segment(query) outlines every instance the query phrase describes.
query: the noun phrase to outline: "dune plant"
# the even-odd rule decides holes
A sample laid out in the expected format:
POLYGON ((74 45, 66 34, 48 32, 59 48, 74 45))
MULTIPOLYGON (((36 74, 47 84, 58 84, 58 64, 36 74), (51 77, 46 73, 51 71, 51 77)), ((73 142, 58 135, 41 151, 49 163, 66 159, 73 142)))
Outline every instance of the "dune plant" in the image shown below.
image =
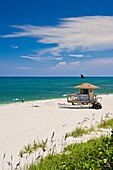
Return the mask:
POLYGON ((34 144, 28 144, 27 146, 23 146, 25 147, 19 152, 19 156, 22 157, 24 156, 22 155, 29 154, 29 155, 34 152, 35 152, 40 148, 44 151, 46 151, 46 146, 48 139, 44 140, 46 141, 42 140, 40 143, 39 139, 37 143, 35 139, 33 143, 34 144))
MULTIPOLYGON (((13 169, 22 170, 83 170, 81 169, 90 170, 104 170, 104 168, 108 168, 109 170, 113 170, 113 133, 111 137, 112 138, 103 136, 98 139, 93 139, 85 143, 75 144, 70 145, 66 147, 66 145, 64 148, 64 142, 65 144, 67 138, 70 136, 76 137, 81 136, 84 134, 89 134, 93 131, 95 131, 95 127, 96 125, 99 131, 99 128, 106 128, 111 127, 113 130, 113 118, 110 118, 112 114, 108 113, 104 115, 106 116, 102 116, 101 121, 100 123, 96 122, 94 116, 96 114, 93 114, 91 119, 90 119, 86 117, 82 122, 78 122, 76 129, 72 132, 68 133, 63 137, 61 153, 58 154, 56 149, 56 145, 54 137, 55 137, 55 132, 53 132, 49 141, 49 147, 51 148, 48 148, 48 137, 46 140, 38 141, 34 140, 32 144, 27 145, 20 151, 19 156, 20 157, 19 161, 15 167, 13 165, 13 159, 12 154, 9 161, 6 160, 8 167, 9 170, 15 170, 13 169), (22 160, 24 156, 24 159, 25 157, 27 162, 23 168, 21 168, 21 158, 22 160), (35 154, 36 152, 38 153, 33 161, 34 162, 30 161, 32 154, 35 154), (89 127, 85 126, 85 121, 87 124, 87 121, 90 121, 90 125, 89 127), (46 153, 46 158, 45 156, 43 153, 46 153), (41 150, 42 152, 39 151, 41 150)), ((4 154, 3 157, 2 166, 2 170, 6 170, 3 168, 5 168, 4 164, 5 162, 6 154, 4 154)))
POLYGON ((107 167, 110 170, 112 170, 113 159, 112 154, 113 156, 113 146, 111 138, 103 136, 97 139, 92 139, 89 141, 85 143, 77 144, 72 144, 65 148, 65 149, 62 153, 54 155, 49 155, 39 162, 31 165, 28 170, 101 170, 107 167))
POLYGON ((93 113, 90 125, 90 128, 89 128, 86 126, 84 126, 84 123, 88 121, 89 120, 90 120, 88 117, 84 118, 85 119, 81 122, 78 122, 77 124, 77 128, 76 126, 75 130, 71 131, 73 132, 67 133, 67 137, 71 136, 75 137, 79 137, 83 135, 84 134, 88 134, 95 130, 93 123, 94 118, 94 114, 93 113))
POLYGON ((113 118, 111 118, 109 117, 113 114, 112 113, 108 113, 104 115, 106 116, 104 117, 102 117, 100 123, 98 123, 97 127, 100 128, 112 128, 113 130, 113 118))

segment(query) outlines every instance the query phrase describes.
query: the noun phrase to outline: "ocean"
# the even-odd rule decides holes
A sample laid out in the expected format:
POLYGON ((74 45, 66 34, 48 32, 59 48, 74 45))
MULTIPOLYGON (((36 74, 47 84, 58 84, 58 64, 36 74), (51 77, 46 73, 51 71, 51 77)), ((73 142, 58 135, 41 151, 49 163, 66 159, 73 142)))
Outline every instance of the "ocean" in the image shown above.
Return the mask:
POLYGON ((26 101, 42 100, 49 99, 54 99, 66 97, 66 94, 76 93, 78 90, 79 89, 75 89, 74 86, 87 82, 95 85, 100 86, 100 89, 95 90, 95 94, 104 94, 108 93, 109 94, 113 94, 113 77, 88 77, 84 79, 82 79, 79 77, 0 77, 0 104, 7 103, 17 102, 21 102, 22 98, 26 101))

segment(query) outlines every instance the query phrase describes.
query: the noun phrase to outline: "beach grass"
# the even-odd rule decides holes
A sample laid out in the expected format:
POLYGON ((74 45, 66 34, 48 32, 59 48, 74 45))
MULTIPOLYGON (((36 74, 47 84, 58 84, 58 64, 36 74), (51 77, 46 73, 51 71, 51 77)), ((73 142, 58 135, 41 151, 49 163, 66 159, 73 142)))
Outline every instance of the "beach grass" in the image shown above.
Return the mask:
POLYGON ((71 132, 67 133, 67 137, 71 136, 74 137, 80 137, 84 134, 89 134, 93 131, 95 131, 95 126, 93 122, 95 120, 94 117, 95 114, 93 114, 91 120, 87 117, 86 116, 82 122, 78 122, 77 125, 77 127, 71 132), (90 121, 89 125, 90 123, 90 125, 89 129, 88 126, 85 126, 84 123, 88 121, 90 121))
POLYGON ((73 131, 66 134, 68 138, 69 136, 76 137, 80 137, 85 134, 89 134, 94 131, 99 130, 102 128, 109 128, 113 129, 113 118, 110 118, 112 114, 113 113, 106 113, 104 117, 102 115, 101 120, 100 122, 95 121, 95 118, 94 119, 94 114, 92 115, 92 119, 90 120, 89 118, 85 118, 82 122, 78 122, 77 126, 73 131), (90 125, 89 129, 87 126, 84 126, 84 122, 88 121, 89 119, 90 121, 90 125), (95 125, 93 122, 94 120, 95 122, 95 125))
MULTIPOLYGON (((56 169, 63 170, 73 170, 71 169, 77 170, 81 169, 92 170, 97 170, 96 168, 98 167, 98 170, 100 170, 105 166, 109 168, 109 170, 110 170, 113 162, 112 158, 113 146, 113 138, 112 141, 110 137, 101 136, 100 138, 96 139, 92 139, 85 143, 83 143, 77 144, 77 143, 69 145, 68 146, 64 148, 63 152, 59 154, 57 153, 51 148, 51 153, 49 152, 45 158, 41 157, 38 157, 41 159, 34 163, 29 166, 30 167, 24 170, 54 170, 52 169, 58 170, 56 169)), ((93 113, 90 125, 91 126, 90 128, 84 127, 84 123, 90 119, 86 118, 81 122, 78 122, 78 125, 75 130, 71 132, 66 134, 64 140, 70 136, 76 137, 80 137, 84 134, 89 134, 93 131, 95 131, 95 128, 92 123, 92 119, 94 121, 94 115, 93 113)), ((112 113, 107 113, 104 118, 102 116, 101 121, 97 126, 99 131, 99 128, 104 128, 113 127, 113 119, 111 118, 112 119, 109 118, 111 114, 112 113)), ((43 149, 43 144, 44 142, 42 140, 42 144, 38 145, 34 142, 36 147, 37 146, 42 147, 43 149)), ((54 132, 51 138, 51 143, 54 137, 54 132)), ((46 145, 44 145, 44 146, 46 150, 46 145)), ((45 143, 47 144, 47 139, 45 143)), ((30 147, 33 148, 33 146, 30 147)))
POLYGON ((38 162, 36 162, 33 164, 27 169, 25 170, 83 170, 81 169, 90 170, 101 170, 105 167, 109 168, 109 170, 113 169, 112 168, 113 160, 112 156, 113 154, 113 147, 111 138, 103 136, 97 139, 92 139, 89 141, 85 143, 77 144, 72 144, 66 147, 62 153, 58 154, 50 154, 46 157, 38 162))
POLYGON ((113 118, 110 119, 110 115, 113 115, 111 113, 107 113, 104 118, 102 116, 101 121, 97 126, 99 128, 109 128, 113 129, 113 118))
MULTIPOLYGON (((34 140, 32 144, 25 145, 24 148, 20 151, 19 155, 20 159, 26 156, 27 154, 27 159, 28 159, 27 163, 22 169, 20 162, 16 165, 17 169, 18 170, 79 170, 83 169, 90 170, 101 170, 105 166, 109 168, 109 170, 112 170, 113 158, 112 159, 113 151, 113 139, 109 137, 101 136, 101 137, 97 139, 97 138, 92 139, 85 143, 82 142, 78 144, 77 143, 69 145, 63 148, 61 153, 56 153, 55 149, 56 145, 54 144, 54 140, 55 132, 53 132, 50 139, 51 144, 51 148, 48 149, 47 142, 48 144, 48 137, 46 140, 38 141, 34 140), (41 155, 39 151, 38 154, 33 162, 29 161, 29 157, 34 153, 35 153, 40 150, 42 150, 41 155), (46 156, 42 156, 45 154, 42 154, 46 152, 47 150, 47 152, 46 156)), ((71 132, 66 134, 65 138, 63 140, 67 141, 66 140, 69 136, 78 137, 82 136, 84 134, 89 134, 93 131, 95 131, 95 128, 93 124, 94 119, 94 115, 93 113, 91 121, 89 118, 85 118, 82 122, 78 122, 77 126, 75 130, 71 132), (88 121, 89 119, 90 121, 90 128, 86 127, 84 127, 84 123, 88 121)), ((113 118, 109 118, 112 114, 111 113, 107 113, 104 117, 101 118, 101 122, 97 125, 98 129, 103 128, 113 127, 113 118)), ((9 168, 9 169, 13 170, 13 166, 12 161, 13 159, 11 155, 11 160, 7 161, 9 168)), ((5 157, 5 155, 3 159, 4 161, 5 157)))
MULTIPOLYGON (((110 120, 110 116, 112 117, 110 112, 112 112, 112 106, 110 103, 110 109, 105 108, 107 104, 103 107, 106 109, 104 110, 93 110, 95 109, 77 110, 60 109, 58 108, 54 109, 57 102, 53 105, 46 102, 46 104, 41 103, 39 108, 32 107, 32 103, 28 104, 26 103, 22 104, 8 105, 1 107, 1 113, 8 113, 4 111, 9 110, 9 116, 14 119, 19 128, 25 129, 25 134, 22 135, 25 140, 19 142, 17 141, 22 140, 20 133, 20 131, 15 127, 17 134, 15 139, 16 143, 16 150, 11 144, 9 151, 14 156, 13 158, 8 155, 5 149, 6 155, 4 157, 2 162, 3 166, 2 170, 7 170, 5 169, 14 170, 16 166, 18 170, 36 170, 38 169, 43 170, 48 169, 52 170, 57 169, 66 170, 78 170, 81 168, 75 167, 76 162, 75 159, 79 159, 80 156, 87 156, 83 160, 88 158, 88 155, 85 155, 85 153, 80 154, 78 151, 79 156, 74 155, 74 152, 71 156, 67 144, 76 141, 81 143, 80 145, 76 145, 72 147, 84 147, 82 142, 92 138, 96 136, 98 138, 102 134, 104 134, 104 128, 109 128, 105 132, 107 134, 109 133, 112 127, 113 121, 110 120), (54 139, 54 132, 50 138, 52 139, 48 138, 50 143, 48 146, 48 141, 44 140, 37 140, 37 133, 39 137, 43 136, 48 137, 51 131, 55 131, 55 140, 54 139), (19 154, 19 157, 15 158, 16 157, 17 149, 20 151, 19 144, 29 143, 23 147, 19 154), (38 127, 35 130, 36 134, 32 136, 32 133, 35 131, 29 130, 38 127), (44 135, 41 131, 42 125, 45 128, 44 135), (107 110, 111 111, 104 116, 103 116, 107 110), (24 122, 20 128, 20 124, 17 122, 24 122), (31 137, 30 140, 25 137, 29 135, 31 137), (25 126, 28 122, 30 128, 25 126), (23 115, 25 115, 27 119, 24 119, 23 115), (64 139, 60 141, 62 137, 63 134, 64 139), (86 118, 82 121, 85 114, 86 118), (49 131, 48 136, 45 132, 49 131), (74 129, 72 132, 68 129, 74 129), (59 134, 60 138, 58 138, 57 134, 59 134), (62 141, 62 145, 58 146, 62 141), (23 163, 25 163, 25 167, 23 167, 23 163), (57 132, 53 129, 56 129, 57 126, 57 132), (45 126, 49 124, 52 126, 45 126), (15 119, 13 118, 18 118, 19 120, 15 119), (85 134, 89 134, 86 137, 85 134), (36 140, 32 140, 32 139, 36 138, 36 140), (95 111, 95 115, 93 114, 95 111), (8 168, 4 167, 8 166, 8 168), (92 133, 90 132, 95 131, 92 133), (50 148, 47 147, 50 146, 50 148)), ((89 167, 85 161, 85 169, 87 170, 89 167)), ((9 139, 9 145, 14 140, 9 139)), ((107 167, 109 164, 105 158, 104 163, 107 162, 107 167)), ((9 132, 7 127, 7 134, 8 132, 12 133, 11 128, 9 132)), ((90 152, 94 158, 96 155, 90 152)), ((96 170, 98 169, 93 169, 93 165, 91 166, 92 170, 96 170)), ((75 148, 70 151, 75 152, 75 148)), ((8 120, 5 126, 10 122, 8 120)), ((80 150, 81 152, 85 152, 84 150, 80 150)), ((0 114, 3 116, 6 114, 0 114)), ((107 142, 106 145, 110 145, 107 142)), ((108 154, 110 148, 108 148, 108 154)), ((2 155, 5 155, 3 151, 2 155)), ((110 95, 106 97, 111 97, 110 95)), ((5 120, 5 117, 2 118, 5 120)), ((88 150, 85 151, 89 152, 88 150)), ((101 150, 100 153, 101 156, 101 150)), ((103 150, 102 153, 103 155, 103 150)), ((81 157, 80 160, 81 162, 81 157)))

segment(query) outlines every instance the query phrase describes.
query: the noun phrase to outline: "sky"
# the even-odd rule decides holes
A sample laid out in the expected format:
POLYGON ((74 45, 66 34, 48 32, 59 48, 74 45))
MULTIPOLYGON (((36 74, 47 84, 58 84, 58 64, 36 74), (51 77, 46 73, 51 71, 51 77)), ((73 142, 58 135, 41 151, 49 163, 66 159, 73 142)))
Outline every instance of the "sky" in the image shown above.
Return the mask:
POLYGON ((113 0, 0 0, 0 76, 78 76, 82 74, 86 76, 113 76, 113 0))

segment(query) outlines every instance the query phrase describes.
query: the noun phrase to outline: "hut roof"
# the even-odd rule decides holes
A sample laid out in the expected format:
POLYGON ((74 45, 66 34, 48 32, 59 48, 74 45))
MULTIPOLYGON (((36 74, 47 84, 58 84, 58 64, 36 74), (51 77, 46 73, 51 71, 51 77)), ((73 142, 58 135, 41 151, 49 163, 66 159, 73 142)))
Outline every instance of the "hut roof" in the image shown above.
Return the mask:
POLYGON ((88 83, 86 83, 76 86, 75 87, 75 88, 84 89, 96 89, 100 87, 98 86, 96 86, 92 84, 88 83))

